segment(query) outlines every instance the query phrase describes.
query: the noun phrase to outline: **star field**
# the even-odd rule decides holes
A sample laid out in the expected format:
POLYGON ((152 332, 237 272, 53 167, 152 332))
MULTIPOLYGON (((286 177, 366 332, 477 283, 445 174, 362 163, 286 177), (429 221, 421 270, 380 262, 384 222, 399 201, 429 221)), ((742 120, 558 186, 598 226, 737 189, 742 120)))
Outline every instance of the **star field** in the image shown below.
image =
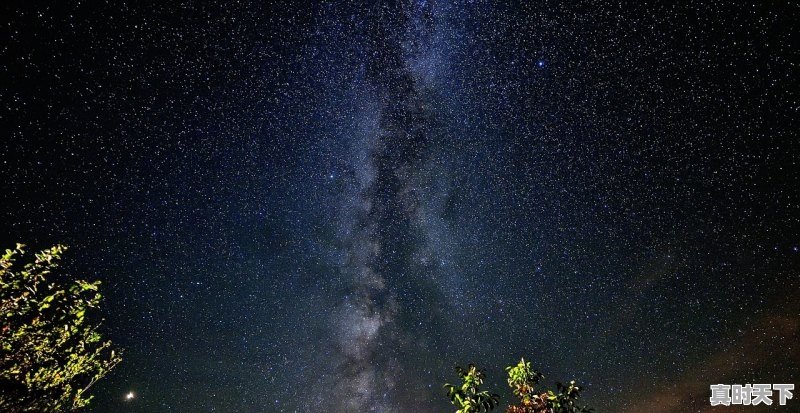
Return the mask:
POLYGON ((487 369, 489 387, 506 396, 503 368, 523 355, 545 373, 547 382, 575 379, 585 385, 586 404, 604 412, 696 412, 707 407, 710 383, 797 383, 800 361, 798 330, 800 307, 800 144, 798 140, 797 5, 639 2, 505 2, 416 0, 383 2, 123 2, 10 3, 2 5, 0 119, 5 136, 0 154, 0 232, 5 247, 19 241, 35 247, 68 243, 67 270, 103 281, 105 334, 126 350, 122 365, 93 389, 92 412, 440 412, 450 408, 440 386, 455 379, 451 367, 473 361, 487 369))

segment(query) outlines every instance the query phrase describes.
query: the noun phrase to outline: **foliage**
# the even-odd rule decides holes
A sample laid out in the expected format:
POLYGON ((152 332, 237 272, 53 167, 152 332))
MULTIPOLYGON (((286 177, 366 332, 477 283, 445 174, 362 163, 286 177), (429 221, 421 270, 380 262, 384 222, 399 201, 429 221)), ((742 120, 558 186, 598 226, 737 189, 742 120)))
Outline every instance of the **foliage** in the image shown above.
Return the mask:
POLYGON ((581 388, 572 381, 567 387, 557 382, 557 393, 551 390, 536 394, 535 387, 545 377, 531 367, 531 363, 525 361, 523 357, 518 364, 506 367, 508 374, 508 383, 514 394, 520 401, 519 405, 512 405, 507 408, 506 413, 586 413, 594 411, 578 405, 581 388))
POLYGON ((110 341, 104 341, 97 331, 99 324, 91 322, 92 314, 97 309, 102 297, 98 290, 99 282, 89 282, 82 280, 69 281, 53 273, 66 247, 58 244, 35 255, 35 259, 23 265, 15 262, 25 254, 23 245, 18 243, 14 250, 6 250, 0 259, 0 390, 0 411, 12 413, 33 412, 60 412, 77 410, 87 405, 93 398, 86 393, 94 383, 109 373, 121 360, 119 352, 114 350, 110 341))
POLYGON ((521 406, 511 406, 507 409, 507 413, 520 413, 546 411, 547 406, 546 402, 547 394, 537 394, 534 392, 535 388, 544 377, 542 374, 532 368, 530 362, 526 362, 523 357, 517 365, 507 366, 506 369, 508 376, 507 382, 513 393, 521 402, 521 406))
MULTIPOLYGON (((551 390, 538 393, 535 388, 545 378, 542 374, 532 368, 531 363, 526 361, 522 358, 517 364, 505 367, 508 374, 507 382, 513 393, 521 402, 517 405, 509 405, 505 413, 589 413, 594 410, 578 405, 581 388, 572 381, 567 386, 557 383, 557 392, 551 390)), ((488 391, 479 391, 479 387, 486 378, 483 372, 470 363, 467 370, 457 367, 456 369, 463 382, 461 388, 448 384, 444 385, 448 390, 448 396, 453 404, 460 408, 456 413, 486 412, 499 405, 499 396, 495 394, 490 395, 488 391)))
POLYGON ((481 391, 480 388, 485 378, 485 373, 477 368, 474 364, 469 364, 466 370, 460 367, 456 367, 456 372, 463 381, 460 387, 449 384, 444 385, 448 392, 448 396, 452 404, 459 408, 455 413, 476 413, 487 412, 498 406, 499 402, 499 395, 495 394, 491 394, 487 391, 481 391))
POLYGON ((548 393, 547 403, 555 413, 588 413, 593 411, 593 409, 583 407, 578 405, 577 401, 580 397, 581 388, 575 384, 574 380, 567 386, 557 383, 557 393, 550 391, 548 393))

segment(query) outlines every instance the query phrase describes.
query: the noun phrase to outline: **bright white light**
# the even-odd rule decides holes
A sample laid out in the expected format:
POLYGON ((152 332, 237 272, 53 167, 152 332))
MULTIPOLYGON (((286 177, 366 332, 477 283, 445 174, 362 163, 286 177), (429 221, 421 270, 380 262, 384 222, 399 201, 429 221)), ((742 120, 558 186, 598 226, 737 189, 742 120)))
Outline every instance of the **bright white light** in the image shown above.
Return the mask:
POLYGON ((125 399, 126 401, 130 401, 135 398, 135 396, 134 392, 130 391, 125 395, 125 399))

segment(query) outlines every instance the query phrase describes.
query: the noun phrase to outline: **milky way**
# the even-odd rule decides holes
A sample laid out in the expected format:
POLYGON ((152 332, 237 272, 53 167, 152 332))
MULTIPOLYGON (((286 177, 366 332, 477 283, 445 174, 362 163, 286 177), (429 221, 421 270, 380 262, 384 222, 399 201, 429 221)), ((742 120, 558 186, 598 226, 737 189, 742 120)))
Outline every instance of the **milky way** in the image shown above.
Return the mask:
POLYGON ((336 344, 330 361, 338 373, 331 376, 334 384, 324 383, 331 393, 319 392, 335 411, 402 411, 398 402, 413 403, 413 398, 403 395, 411 390, 403 384, 413 372, 406 368, 402 351, 413 338, 413 327, 400 319, 400 312, 410 311, 405 307, 418 305, 405 299, 421 294, 416 290, 426 287, 415 278, 434 276, 435 270, 424 263, 432 259, 424 250, 425 220, 422 216, 420 190, 426 181, 419 171, 425 167, 429 157, 428 147, 432 144, 431 113, 425 109, 425 101, 420 90, 426 84, 412 71, 411 62, 421 58, 435 58, 428 43, 433 27, 430 8, 423 5, 405 8, 400 5, 368 8, 360 19, 369 23, 355 30, 356 37, 362 44, 355 45, 355 51, 364 59, 352 86, 357 92, 358 103, 370 109, 357 113, 356 122, 368 126, 353 145, 346 171, 345 195, 338 212, 341 261, 332 267, 344 280, 344 298, 328 317, 329 333, 336 344))
POLYGON ((503 368, 523 355, 545 373, 547 385, 573 378, 585 385, 586 403, 600 411, 673 413, 706 409, 710 383, 793 383, 799 370, 800 164, 796 36, 798 5, 574 1, 415 1, 377 2, 144 2, 97 4, 76 1, 4 3, 0 120, 5 136, 0 147, 0 249, 21 241, 36 249, 61 242, 70 245, 65 271, 104 281, 104 334, 125 349, 125 362, 95 386, 92 412, 438 412, 454 410, 442 393, 442 383, 456 381, 453 365, 474 362, 487 369, 487 387, 509 399, 503 368))

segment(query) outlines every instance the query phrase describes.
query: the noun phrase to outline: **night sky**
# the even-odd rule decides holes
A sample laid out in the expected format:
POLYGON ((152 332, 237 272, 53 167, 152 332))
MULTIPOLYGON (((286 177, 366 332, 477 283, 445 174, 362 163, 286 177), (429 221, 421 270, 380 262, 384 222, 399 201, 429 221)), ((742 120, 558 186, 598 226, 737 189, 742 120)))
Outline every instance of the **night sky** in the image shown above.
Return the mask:
POLYGON ((586 403, 601 412, 682 412, 709 409, 709 384, 796 383, 800 381, 800 162, 798 79, 800 6, 721 2, 561 2, 443 1, 276 3, 240 1, 222 5, 182 2, 9 1, 2 4, 0 56, 0 248, 23 242, 35 249, 61 242, 70 245, 64 269, 78 277, 104 280, 103 331, 126 351, 124 363, 93 388, 93 412, 452 412, 441 385, 457 379, 452 366, 474 362, 487 369, 490 387, 509 401, 503 368, 524 355, 546 374, 546 383, 574 379, 585 385, 586 403))

